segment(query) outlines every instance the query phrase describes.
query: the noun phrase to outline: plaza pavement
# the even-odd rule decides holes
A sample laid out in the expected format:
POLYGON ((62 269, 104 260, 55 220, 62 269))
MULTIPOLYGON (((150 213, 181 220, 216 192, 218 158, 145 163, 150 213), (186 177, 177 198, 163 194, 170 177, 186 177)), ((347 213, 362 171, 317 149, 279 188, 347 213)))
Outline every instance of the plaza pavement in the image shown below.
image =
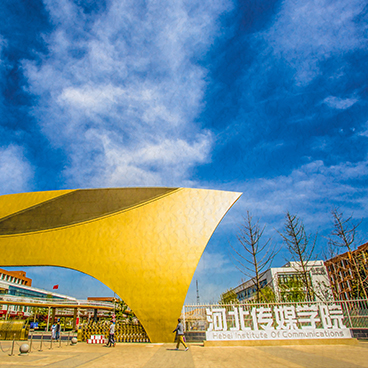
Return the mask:
POLYGON ((85 343, 79 343, 74 346, 68 346, 64 343, 60 348, 56 345, 50 349, 45 346, 42 352, 38 351, 35 343, 33 353, 23 356, 19 356, 19 346, 22 342, 16 342, 13 356, 8 356, 11 345, 10 341, 1 341, 0 364, 1 368, 47 367, 60 368, 81 367, 86 368, 104 367, 151 368, 221 368, 225 367, 238 368, 242 367, 257 368, 351 368, 368 367, 368 342, 360 342, 355 345, 300 345, 278 346, 244 347, 205 347, 201 344, 189 344, 190 349, 186 352, 182 349, 176 352, 174 344, 118 343, 115 348, 108 348, 101 345, 89 345, 85 343))

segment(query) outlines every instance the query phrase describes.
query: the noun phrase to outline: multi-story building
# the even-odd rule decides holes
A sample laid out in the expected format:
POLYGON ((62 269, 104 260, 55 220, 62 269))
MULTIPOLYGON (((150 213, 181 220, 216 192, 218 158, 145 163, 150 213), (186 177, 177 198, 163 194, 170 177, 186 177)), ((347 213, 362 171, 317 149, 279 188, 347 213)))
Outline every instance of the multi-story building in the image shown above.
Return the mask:
MULTIPOLYGON (((297 283, 301 284, 300 271, 301 268, 297 262, 290 262, 283 267, 275 268, 271 268, 261 274, 260 283, 261 288, 268 286, 273 290, 277 301, 283 301, 288 299, 286 294, 291 293, 287 286, 294 281, 297 283)), ((308 272, 308 276, 315 300, 328 300, 332 299, 332 294, 329 280, 326 268, 323 261, 309 261, 306 266, 308 272)), ((237 298, 240 302, 254 298, 256 293, 256 287, 254 278, 247 281, 232 289, 228 292, 237 294, 237 298)))
POLYGON ((26 277, 26 272, 22 271, 7 271, 0 268, 0 316, 4 316, 6 315, 11 317, 16 316, 22 316, 27 317, 31 315, 31 307, 25 306, 7 305, 1 302, 9 297, 12 298, 17 297, 22 298, 25 302, 30 301, 33 299, 51 299, 77 301, 76 298, 37 288, 31 287, 32 281, 31 279, 26 277))
POLYGON ((10 283, 21 285, 30 286, 32 285, 32 281, 30 278, 26 277, 26 272, 22 271, 8 271, 0 268, 0 281, 6 281, 10 283))
POLYGON ((354 265, 354 261, 355 261, 360 277, 363 282, 365 289, 367 295, 368 293, 368 243, 365 243, 350 253, 348 252, 338 255, 326 261, 325 263, 328 273, 335 298, 343 300, 349 300, 354 299, 357 297, 364 297, 364 295, 357 295, 357 291, 353 289, 357 287, 358 277, 356 268, 354 265))

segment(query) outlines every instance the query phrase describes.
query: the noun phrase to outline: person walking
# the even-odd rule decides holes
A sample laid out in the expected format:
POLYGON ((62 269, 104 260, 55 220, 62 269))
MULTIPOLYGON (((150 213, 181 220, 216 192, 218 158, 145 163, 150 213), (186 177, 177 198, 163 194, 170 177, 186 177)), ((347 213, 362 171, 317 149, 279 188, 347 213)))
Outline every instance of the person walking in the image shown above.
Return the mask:
POLYGON ((55 340, 56 338, 56 325, 54 322, 51 328, 51 334, 52 340, 55 340))
POLYGON ((59 340, 60 336, 61 327, 59 318, 58 320, 55 331, 55 339, 58 340, 59 340))
POLYGON ((114 338, 115 328, 115 322, 111 321, 109 332, 109 338, 108 342, 106 346, 108 347, 110 346, 115 347, 116 345, 114 338))
POLYGON ((186 351, 189 349, 184 340, 184 327, 182 323, 180 317, 178 320, 178 324, 174 331, 172 331, 177 333, 177 341, 176 350, 180 349, 179 348, 180 343, 182 343, 184 346, 186 351))

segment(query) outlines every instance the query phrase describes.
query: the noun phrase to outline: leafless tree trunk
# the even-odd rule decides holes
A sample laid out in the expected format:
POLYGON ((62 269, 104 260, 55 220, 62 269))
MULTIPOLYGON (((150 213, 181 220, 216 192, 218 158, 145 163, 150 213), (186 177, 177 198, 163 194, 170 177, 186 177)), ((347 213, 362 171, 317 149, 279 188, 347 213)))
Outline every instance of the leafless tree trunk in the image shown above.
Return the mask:
MULTIPOLYGON (((352 216, 345 219, 343 217, 343 213, 339 212, 338 208, 334 208, 331 212, 333 219, 334 225, 334 229, 332 232, 328 242, 330 247, 335 248, 343 248, 347 249, 350 264, 352 269, 356 276, 359 287, 365 298, 367 299, 367 291, 364 284, 364 281, 361 275, 359 264, 357 257, 353 252, 355 245, 356 230, 361 223, 352 223, 352 216)), ((359 296, 359 289, 358 294, 359 296)))
POLYGON ((306 299, 310 301, 314 300, 315 294, 312 287, 308 269, 307 270, 308 263, 312 258, 315 246, 316 236, 310 245, 311 236, 307 234, 303 223, 296 215, 292 215, 287 211, 285 222, 284 233, 279 233, 283 239, 291 256, 292 261, 296 262, 298 266, 296 270, 300 274, 303 285, 306 291, 306 299))
MULTIPOLYGON (((241 226, 237 238, 241 246, 241 251, 236 250, 235 248, 231 246, 236 255, 233 257, 238 265, 236 267, 245 275, 253 281, 256 289, 256 302, 259 302, 262 291, 260 281, 263 274, 271 264, 274 257, 278 252, 275 247, 270 245, 271 239, 270 237, 265 243, 261 244, 260 240, 266 227, 260 228, 258 221, 254 224, 252 221, 252 217, 247 210, 247 216, 244 220, 244 222, 241 226)), ((267 300, 266 294, 262 296, 267 300)))

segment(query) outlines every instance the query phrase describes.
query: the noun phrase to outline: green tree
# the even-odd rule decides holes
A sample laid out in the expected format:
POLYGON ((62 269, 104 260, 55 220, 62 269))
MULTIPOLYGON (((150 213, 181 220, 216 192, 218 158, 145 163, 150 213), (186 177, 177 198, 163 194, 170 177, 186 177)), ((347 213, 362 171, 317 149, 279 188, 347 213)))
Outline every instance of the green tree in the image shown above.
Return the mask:
POLYGON ((48 312, 48 308, 34 307, 31 308, 31 312, 33 315, 33 320, 34 322, 39 321, 37 322, 42 322, 47 320, 48 312))
POLYGON ((132 321, 135 317, 134 313, 130 310, 127 304, 122 300, 117 300, 119 301, 115 301, 115 315, 117 320, 127 320, 132 321))
POLYGON ((237 294, 232 290, 227 290, 225 293, 221 294, 220 301, 219 299, 219 304, 235 304, 239 303, 239 301, 237 297, 237 294))
POLYGON ((259 303, 273 303, 277 302, 276 295, 274 291, 270 286, 267 285, 261 289, 261 295, 260 293, 259 303))

